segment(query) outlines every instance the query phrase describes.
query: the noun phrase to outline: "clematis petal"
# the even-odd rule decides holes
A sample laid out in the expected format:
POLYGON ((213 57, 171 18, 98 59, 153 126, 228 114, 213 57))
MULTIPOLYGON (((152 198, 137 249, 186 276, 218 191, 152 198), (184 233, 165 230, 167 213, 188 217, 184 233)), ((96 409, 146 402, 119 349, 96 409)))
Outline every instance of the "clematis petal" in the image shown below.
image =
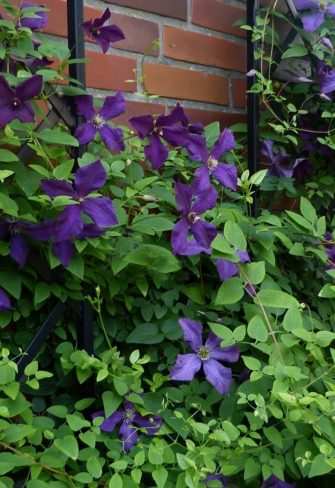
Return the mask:
POLYGON ((83 22, 81 25, 82 28, 85 35, 87 36, 91 36, 92 31, 93 27, 93 23, 92 18, 91 20, 83 22))
POLYGON ((200 358, 195 354, 185 354, 181 355, 177 355, 176 362, 172 369, 170 373, 170 379, 178 381, 189 381, 193 379, 195 374, 200 370, 202 362, 200 358))
POLYGON ((121 114, 125 111, 126 106, 124 96, 122 92, 118 91, 115 96, 106 96, 103 106, 100 110, 99 113, 105 120, 109 120, 121 114))
POLYGON ((203 362, 204 371, 207 381, 221 394, 223 395, 229 392, 232 378, 232 373, 231 369, 224 366, 214 359, 209 359, 203 362))
POLYGON ((273 145, 274 147, 274 141, 267 139, 262 142, 261 149, 262 154, 272 161, 274 158, 273 145))
POLYGON ((96 238, 101 236, 104 234, 104 230, 100 228, 94 224, 84 224, 82 231, 77 237, 78 239, 82 240, 88 238, 96 238))
POLYGON ((125 452, 129 452, 134 446, 137 442, 139 437, 137 430, 134 426, 124 421, 121 425, 119 432, 120 433, 120 437, 123 443, 123 448, 125 452))
POLYGON ((248 251, 242 251, 237 249, 235 252, 236 252, 236 254, 239 258, 242 263, 250 262, 250 257, 248 251))
POLYGON ((190 134, 189 137, 189 141, 187 145, 187 149, 189 153, 191 160, 196 161, 201 161, 205 163, 208 159, 209 156, 207 151, 206 142, 206 138, 200 135, 194 134, 190 134))
POLYGON ((81 124, 77 127, 74 135, 77 139, 81 145, 90 143, 93 140, 97 130, 91 122, 86 122, 88 123, 81 124))
POLYGON ((175 183, 174 189, 175 191, 175 197, 177 205, 178 210, 183 216, 187 216, 191 209, 191 205, 193 193, 194 193, 192 187, 188 185, 181 183, 175 183))
POLYGON ((192 206, 191 211, 195 212, 198 216, 199 215, 210 209, 211 209, 215 206, 217 198, 217 192, 213 186, 209 186, 203 191, 198 194, 196 199, 193 205, 192 206))
POLYGON ((78 196, 83 197, 87 196, 90 193, 103 187, 106 181, 107 175, 105 170, 101 162, 99 160, 81 167, 77 170, 74 185, 76 189, 78 196))
POLYGON ((107 7, 101 17, 97 18, 92 21, 92 24, 93 28, 97 29, 103 25, 111 16, 111 12, 110 11, 107 7))
POLYGON ((237 275, 239 273, 239 269, 237 265, 234 263, 225 259, 216 259, 216 266, 219 276, 220 280, 223 282, 232 277, 237 275))
POLYGON ((42 89, 43 83, 43 77, 40 75, 35 75, 25 80, 21 83, 15 87, 15 95, 21 102, 29 100, 34 97, 39 95, 42 89))
POLYGON ((168 150, 165 145, 161 142, 160 138, 155 134, 150 135, 150 141, 148 145, 144 147, 144 152, 146 157, 151 163, 154 170, 158 169, 165 162, 168 157, 168 150))
POLYGON ((37 224, 27 223, 22 226, 24 231, 32 238, 35 240, 40 241, 48 241, 52 236, 52 230, 55 225, 55 221, 46 220, 41 223, 42 224, 37 224))
POLYGON ((213 359, 229 363, 234 363, 238 361, 240 354, 239 350, 237 346, 230 346, 222 348, 220 347, 220 343, 223 339, 218 338, 219 345, 218 343, 215 347, 214 341, 215 340, 211 338, 210 334, 205 346, 211 347, 210 358, 213 359))
POLYGON ((319 28, 321 26, 325 19, 324 18, 324 13, 321 11, 315 11, 309 15, 305 15, 301 17, 301 19, 305 32, 313 32, 319 28))
POLYGON ((100 198, 87 198, 82 202, 81 206, 83 210, 94 222, 98 227, 105 228, 113 226, 117 224, 118 222, 113 204, 109 198, 102 197, 100 198))
POLYGON ((204 248, 197 243, 194 239, 192 239, 187 241, 187 246, 185 250, 186 251, 178 252, 179 255, 187 256, 191 256, 200 254, 202 252, 209 255, 212 253, 212 248, 208 249, 204 248))
POLYGON ((99 133, 102 139, 106 146, 112 150, 117 151, 124 151, 125 147, 123 140, 123 133, 122 129, 118 128, 114 128, 106 124, 99 129, 99 133))
POLYGON ((13 260, 21 267, 25 265, 29 252, 30 249, 23 236, 19 234, 13 234, 10 241, 11 243, 11 248, 10 255, 13 260))
POLYGON ((95 116, 95 112, 93 104, 93 96, 91 95, 79 95, 74 98, 75 108, 77 115, 84 116, 86 120, 90 120, 95 116))
POLYGON ((8 104, 1 106, 0 104, 0 127, 2 127, 9 123, 16 118, 16 110, 13 106, 12 103, 6 103, 8 104))
POLYGON ((237 187, 238 172, 236 166, 232 164, 218 164, 216 168, 213 171, 213 175, 222 185, 235 191, 236 191, 237 187))
POLYGON ((64 267, 68 267, 71 261, 75 255, 76 249, 72 241, 70 240, 62 240, 64 241, 57 242, 53 242, 51 248, 52 252, 57 259, 61 262, 64 267))
POLYGON ((211 186, 209 175, 210 174, 209 169, 207 165, 203 164, 203 165, 196 169, 194 173, 195 178, 194 179, 192 183, 192 187, 196 193, 200 193, 203 192, 211 186))
POLYGON ((156 122, 156 126, 159 127, 163 127, 170 126, 176 124, 180 122, 186 128, 189 124, 189 120, 184 111, 184 110, 178 102, 176 106, 169 115, 162 115, 157 118, 156 122))
POLYGON ((70 205, 66 207, 60 215, 57 221, 53 230, 53 239, 57 242, 70 239, 79 235, 82 231, 84 225, 82 215, 82 210, 80 205, 70 205))
POLYGON ((150 436, 154 435, 158 432, 161 427, 162 423, 162 418, 156 415, 150 415, 142 416, 140 415, 141 414, 135 413, 133 421, 138 426, 146 429, 146 434, 150 436))
POLYGON ((16 118, 17 119, 24 123, 31 122, 35 121, 35 114, 33 109, 28 102, 22 102, 18 107, 12 108, 12 120, 16 118))
POLYGON ((229 478, 218 473, 214 474, 210 474, 201 482, 206 484, 206 487, 211 481, 215 481, 217 482, 216 485, 217 488, 224 488, 228 487, 229 478), (221 483, 221 485, 217 484, 220 483, 221 483))
MULTIPOLYGON (((335 17, 335 5, 327 5, 326 13, 332 17, 335 17)), ((332 49, 333 49, 332 45, 331 48, 332 49)))
POLYGON ((0 312, 7 311, 11 310, 12 308, 9 296, 7 294, 4 290, 0 289, 0 312))
POLYGON ((294 0, 294 4, 297 9, 303 9, 318 8, 319 6, 318 0, 294 0))
POLYGON ((190 225, 190 229, 194 237, 199 244, 203 247, 207 249, 210 247, 211 243, 217 235, 217 230, 215 226, 203 220, 200 220, 190 225))
POLYGON ((110 43, 105 37, 100 34, 102 33, 97 34, 93 32, 92 33, 92 37, 95 42, 99 45, 103 52, 104 53, 106 53, 110 47, 110 43))
POLYGON ((154 128, 154 120, 152 116, 150 115, 145 115, 143 116, 133 117, 129 119, 129 122, 134 129, 138 132, 139 137, 143 139, 153 132, 154 128))
POLYGON ((266 480, 262 482, 261 488, 295 488, 295 483, 291 484, 287 483, 286 482, 281 480, 274 475, 272 475, 266 480))
POLYGON ((6 233, 10 230, 10 224, 7 222, 0 222, 0 237, 4 237, 6 233))
POLYGON ((75 197, 76 193, 70 183, 64 180, 41 180, 41 187, 44 193, 47 194, 50 198, 54 198, 58 196, 66 196, 75 197))
POLYGON ((175 147, 185 147, 188 145, 189 141, 189 133, 187 129, 181 126, 174 126, 170 127, 163 127, 162 130, 162 137, 170 144, 175 147))
POLYGON ((117 411, 108 417, 106 417, 104 421, 99 426, 102 431, 107 432, 112 432, 115 428, 117 424, 118 424, 122 421, 123 417, 123 412, 119 411, 117 411))
POLYGON ((184 253, 187 249, 187 238, 188 234, 189 226, 188 222, 186 218, 182 218, 174 227, 171 234, 171 244, 174 255, 184 253))
POLYGON ((178 321, 183 331, 184 340, 190 347, 196 353, 203 344, 202 339, 202 333, 203 327, 201 323, 197 321, 187 318, 183 318, 178 321))
POLYGON ((210 156, 216 160, 217 160, 225 153, 229 151, 235 147, 236 143, 233 134, 230 130, 225 128, 214 145, 210 153, 210 156))
POLYGON ((5 78, 1 76, 0 79, 0 106, 2 106, 8 102, 8 100, 12 99, 12 98, 14 94, 14 90, 10 87, 5 78))
POLYGON ((99 34, 95 33, 92 34, 93 39, 95 39, 102 48, 103 52, 107 51, 111 43, 120 41, 125 39, 125 36, 121 29, 116 25, 112 25, 104 26, 99 29, 99 34))

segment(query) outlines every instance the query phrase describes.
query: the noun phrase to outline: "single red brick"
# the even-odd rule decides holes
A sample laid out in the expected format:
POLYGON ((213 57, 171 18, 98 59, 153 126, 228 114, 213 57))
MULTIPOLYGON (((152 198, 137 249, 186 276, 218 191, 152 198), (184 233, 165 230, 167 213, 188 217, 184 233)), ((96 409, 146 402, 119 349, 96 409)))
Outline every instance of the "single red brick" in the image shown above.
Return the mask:
POLYGON ((187 0, 105 0, 105 3, 109 3, 122 6, 127 7, 158 14, 164 16, 171 17, 183 20, 187 20, 187 0))
POLYGON ((247 83, 246 79, 232 79, 232 87, 233 103, 234 107, 242 107, 242 108, 246 107, 247 99, 246 100, 247 95, 246 93, 247 87, 247 83))
POLYGON ((136 88, 136 82, 128 83, 125 81, 135 77, 134 70, 136 66, 136 60, 120 56, 104 54, 99 52, 87 51, 86 56, 90 58, 91 62, 87 63, 86 68, 86 79, 88 87, 113 90, 134 91, 136 88))
POLYGON ((144 64, 145 88, 149 93, 176 99, 193 100, 227 105, 229 100, 228 85, 228 79, 223 76, 210 74, 174 67, 146 62, 144 64))
POLYGON ((234 27, 234 23, 240 19, 245 18, 246 14, 245 8, 242 8, 224 3, 218 0, 193 0, 192 21, 195 24, 219 31, 236 35, 241 37, 245 37, 245 31, 238 27, 234 27))
POLYGON ((170 58, 187 61, 194 63, 223 68, 236 71, 245 72, 246 68, 246 46, 232 41, 193 32, 170 26, 164 26, 164 55, 170 58))

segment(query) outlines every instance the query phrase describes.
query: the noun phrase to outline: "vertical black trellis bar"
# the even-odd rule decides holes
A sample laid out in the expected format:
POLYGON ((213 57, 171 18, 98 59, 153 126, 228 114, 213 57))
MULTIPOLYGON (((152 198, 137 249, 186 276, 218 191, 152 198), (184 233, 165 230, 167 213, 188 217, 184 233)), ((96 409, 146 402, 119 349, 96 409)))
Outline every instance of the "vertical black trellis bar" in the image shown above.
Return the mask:
MULTIPOLYGON (((85 46, 84 35, 81 26, 84 20, 84 11, 83 0, 67 0, 68 45, 71 54, 70 59, 80 59, 85 57, 85 46)), ((81 314, 82 321, 78 325, 78 345, 90 354, 93 353, 93 314, 92 308, 86 299, 81 304, 81 314)), ((69 65, 69 76, 75 80, 71 83, 75 86, 78 86, 76 82, 79 82, 82 88, 86 88, 85 63, 74 63, 69 65)), ((75 164, 77 167, 77 160, 82 155, 85 150, 85 146, 81 146, 75 150, 73 155, 75 160, 75 164)), ((75 126, 71 129, 74 131, 76 127, 80 122, 80 118, 75 114, 73 104, 71 107, 75 117, 75 126)), ((84 286, 83 291, 84 295, 89 292, 84 286)), ((72 102, 70 99, 70 106, 72 102)))
MULTIPOLYGON (((247 96, 247 122, 248 130, 247 134, 248 150, 248 168, 251 175, 258 171, 259 165, 258 149, 259 143, 259 128, 259 95, 256 93, 249 93, 249 91, 256 82, 256 77, 253 73, 257 68, 257 62, 255 59, 254 53, 258 46, 258 42, 253 40, 253 30, 247 30, 247 72, 251 74, 247 78, 247 87, 248 91, 247 96)), ((257 13, 259 8, 259 0, 247 0, 247 24, 252 28, 255 26, 257 13)), ((255 193, 252 209, 253 216, 256 216, 257 212, 257 198, 255 193)))

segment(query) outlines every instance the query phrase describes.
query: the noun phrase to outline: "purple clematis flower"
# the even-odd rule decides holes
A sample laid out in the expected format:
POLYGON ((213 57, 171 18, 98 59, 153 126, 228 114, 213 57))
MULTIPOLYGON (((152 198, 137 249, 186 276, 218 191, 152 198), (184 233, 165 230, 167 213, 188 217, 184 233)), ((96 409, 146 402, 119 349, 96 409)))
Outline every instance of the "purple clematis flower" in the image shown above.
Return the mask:
POLYGON ((55 241, 59 242, 81 236, 84 229, 84 222, 82 214, 88 215, 99 228, 105 228, 110 227, 118 223, 113 204, 109 198, 103 197, 87 197, 90 193, 104 186, 107 177, 106 172, 100 161, 96 161, 77 170, 73 186, 68 181, 60 180, 42 180, 41 185, 43 190, 50 198, 54 198, 58 196, 70 196, 75 202, 64 209, 57 222, 57 226, 53 234, 55 241))
POLYGON ((7 294, 4 290, 0 289, 0 312, 7 311, 11 310, 12 308, 11 304, 10 299, 7 294))
POLYGON ((210 153, 207 152, 206 145, 206 141, 204 137, 197 139, 197 143, 193 138, 187 146, 191 159, 204 162, 204 165, 195 171, 195 179, 192 185, 197 191, 201 191, 210 185, 209 175, 211 175, 217 179, 222 185, 233 190, 237 190, 237 168, 232 164, 224 164, 217 162, 222 155, 234 148, 236 144, 234 137, 231 131, 225 128, 215 143, 210 153))
POLYGON ((327 14, 334 18, 335 18, 335 5, 331 4, 328 0, 294 0, 295 7, 299 10, 311 9, 310 13, 301 17, 301 18, 305 32, 313 32, 319 28, 325 20, 325 14, 327 14))
POLYGON ((189 381, 193 379, 195 374, 203 367, 206 379, 221 395, 226 394, 229 390, 232 378, 232 370, 222 365, 219 361, 234 363, 239 359, 239 350, 237 346, 231 346, 224 348, 220 347, 221 339, 211 332, 210 332, 204 346, 202 340, 202 324, 191 319, 184 318, 178 321, 183 330, 185 341, 195 353, 178 355, 176 362, 170 373, 171 380, 182 381, 189 381))
POLYGON ((201 246, 202 250, 207 250, 217 233, 216 227, 212 224, 200 219, 199 215, 214 207, 217 197, 217 191, 211 186, 197 195, 191 186, 180 183, 175 183, 175 190, 176 200, 178 209, 182 216, 181 220, 176 224, 172 230, 171 242, 174 254, 182 254, 189 249, 188 236, 190 230, 197 244, 201 246), (194 196, 195 199, 193 203, 194 196))
POLYGON ((41 92, 43 80, 42 76, 38 75, 34 75, 13 88, 9 86, 5 78, 0 76, 0 127, 2 127, 13 120, 18 119, 22 122, 33 122, 35 118, 34 112, 31 106, 27 101, 36 96, 41 92))
MULTIPOLYGON (((239 272, 239 267, 235 263, 225 259, 220 258, 216 260, 216 265, 220 280, 223 282, 232 277, 237 275, 239 272)), ((250 258, 248 252, 244 251, 236 250, 235 252, 239 258, 240 262, 243 263, 250 262, 250 258)))
POLYGON ((106 53, 109 48, 111 43, 125 39, 124 33, 122 31, 117 25, 112 25, 102 26, 111 16, 111 11, 107 8, 101 17, 93 20, 92 19, 81 24, 84 34, 90 37, 98 43, 104 53, 106 53))
MULTIPOLYGON (((34 12, 35 16, 20 17, 19 24, 22 27, 26 27, 32 30, 39 30, 44 28, 48 21, 48 17, 45 10, 40 11, 36 10, 34 12)), ((37 9, 40 7, 44 8, 44 5, 37 5, 35 2, 30 1, 26 2, 22 2, 20 9, 22 15, 25 9, 34 7, 37 9)))
POLYGON ((156 121, 151 115, 140 116, 129 119, 130 123, 137 132, 139 136, 142 140, 148 138, 149 142, 144 149, 145 155, 152 165, 152 168, 156 170, 165 162, 168 157, 168 149, 161 140, 162 139, 169 143, 172 147, 186 147, 189 141, 189 132, 185 126, 188 124, 188 120, 179 104, 168 115, 162 115, 158 117, 156 121))
POLYGON ((26 262, 30 249, 26 239, 27 236, 36 240, 43 241, 47 241, 50 235, 41 230, 39 225, 28 222, 24 222, 12 221, 8 219, 8 220, 0 222, 0 237, 3 238, 8 234, 10 243, 10 257, 22 268, 26 262))
POLYGON ((122 92, 118 92, 115 96, 107 96, 102 107, 97 114, 93 106, 93 95, 80 95, 75 98, 75 105, 77 114, 82 116, 86 119, 85 123, 78 126, 75 133, 75 136, 78 140, 80 144, 86 144, 92 141, 97 131, 99 132, 101 138, 108 148, 117 151, 123 151, 125 147, 123 140, 123 134, 121 128, 113 128, 107 124, 107 121, 119 115, 125 111, 125 100, 122 92))
POLYGON ((317 66, 316 75, 317 73, 317 79, 320 86, 320 94, 326 96, 331 93, 335 90, 335 70, 333 69, 323 61, 318 61, 317 66))
MULTIPOLYGON (((141 429, 145 429, 145 433, 150 436, 155 435, 159 430, 162 424, 162 420, 159 416, 153 415, 147 415, 143 416, 138 413, 132 403, 128 401, 124 401, 124 410, 118 410, 104 420, 100 425, 100 429, 105 432, 112 432, 119 423, 121 423, 119 431, 120 437, 123 443, 123 448, 125 452, 129 452, 137 442, 139 437, 138 430, 141 429)), ((100 411, 92 415, 93 418, 104 416, 104 412, 100 411)))
POLYGON ((282 154, 280 149, 276 154, 274 151, 274 142, 271 140, 264 140, 261 147, 261 151, 264 156, 269 160, 268 176, 276 176, 280 177, 289 178, 293 176, 294 171, 297 166, 305 160, 305 158, 298 158, 291 164, 292 157, 288 154, 282 154))
POLYGON ((291 484, 284 482, 286 481, 281 481, 280 479, 273 475, 271 477, 266 480, 262 483, 261 488, 295 488, 295 483, 291 484))
POLYGON ((215 473, 217 474, 210 474, 203 480, 202 481, 208 488, 212 486, 218 488, 226 488, 228 485, 229 478, 219 473, 215 473), (209 485, 207 484, 213 481, 215 484, 213 483, 209 485))

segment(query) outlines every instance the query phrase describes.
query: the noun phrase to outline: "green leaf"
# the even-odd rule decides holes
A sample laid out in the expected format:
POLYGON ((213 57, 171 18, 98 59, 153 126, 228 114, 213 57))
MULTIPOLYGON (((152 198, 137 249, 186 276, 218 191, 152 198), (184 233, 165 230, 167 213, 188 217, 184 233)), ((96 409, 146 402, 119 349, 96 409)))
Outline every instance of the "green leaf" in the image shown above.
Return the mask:
POLYGON ((154 245, 147 244, 143 244, 137 249, 127 254, 124 259, 125 262, 142 266, 146 267, 147 269, 157 271, 161 273, 171 273, 180 269, 179 261, 173 256, 171 251, 162 247, 154 245))
POLYGON ((171 221, 165 218, 158 216, 152 216, 150 215, 146 216, 142 216, 134 220, 131 228, 135 231, 146 234, 153 235, 158 232, 168 231, 172 229, 174 225, 171 221))
POLYGON ((126 340, 127 343, 144 344, 154 344, 162 342, 164 338, 164 336, 159 330, 157 325, 152 323, 143 323, 135 328, 128 336, 126 340))
POLYGON ((77 139, 66 132, 61 130, 55 129, 45 129, 39 132, 36 132, 36 136, 41 140, 48 143, 60 145, 73 146, 78 147, 79 143, 77 139))
POLYGON ((57 179, 67 179, 69 175, 70 175, 74 164, 74 160, 69 160, 59 165, 54 169, 53 174, 57 179))
MULTIPOLYGON (((299 307, 299 302, 291 295, 285 292, 278 290, 264 289, 257 293, 257 297, 260 302, 266 307, 287 309, 291 307, 299 307)), ((255 301, 257 304, 257 300, 255 297, 255 301)))
POLYGON ((315 224, 317 220, 318 219, 317 214, 313 206, 306 198, 302 197, 301 196, 300 205, 300 210, 302 214, 305 218, 306 219, 313 224, 315 224))
POLYGON ((255 339, 261 342, 266 342, 268 338, 268 331, 265 324, 263 320, 260 316, 256 315, 249 321, 249 323, 247 328, 247 332, 250 338, 255 339))
POLYGON ((86 463, 87 470, 92 476, 92 477, 97 479, 101 478, 102 474, 102 469, 100 464, 98 460, 95 456, 90 456, 86 463))
POLYGON ((35 289, 34 298, 34 306, 36 306, 46 300, 50 296, 51 292, 49 285, 46 283, 40 282, 36 285, 35 289))
POLYGON ((0 149, 0 162, 15 162, 19 161, 19 159, 16 154, 6 149, 0 149))
POLYGON ((310 222, 300 215, 296 213, 286 210, 286 212, 289 217, 289 219, 295 227, 299 230, 305 230, 309 231, 312 230, 312 225, 310 222))
POLYGON ((41 480, 35 479, 33 480, 29 480, 27 483, 27 488, 49 488, 49 484, 41 480))
POLYGON ((241 274, 242 277, 252 284, 259 284, 264 280, 265 274, 265 262, 263 261, 259 261, 261 262, 256 262, 244 264, 240 264, 241 274))
POLYGON ((19 274, 14 272, 4 272, 0 271, 0 279, 1 287, 5 289, 8 293, 12 295, 14 298, 19 299, 21 294, 21 278, 19 274))
POLYGON ((272 444, 281 449, 283 448, 283 440, 281 435, 277 428, 273 426, 272 426, 268 428, 264 428, 264 433, 267 438, 272 444))
POLYGON ((253 371, 259 371, 261 367, 261 364, 259 360, 255 358, 247 356, 242 356, 242 358, 247 368, 253 371))
POLYGON ((332 467, 330 463, 327 463, 327 459, 324 454, 319 454, 313 459, 308 475, 308 477, 312 478, 316 476, 321 476, 326 474, 330 472, 334 469, 333 466, 332 467))
POLYGON ((106 417, 108 417, 114 413, 122 402, 122 398, 114 394, 114 393, 110 391, 106 391, 102 393, 102 397, 104 410, 106 417))
POLYGON ((233 246, 235 250, 237 249, 243 251, 247 250, 246 249, 246 240, 242 231, 238 224, 233 222, 229 220, 229 221, 226 222, 224 229, 224 235, 228 242, 233 246))
POLYGON ((290 58, 293 57, 300 58, 308 55, 309 53, 306 47, 302 44, 296 44, 286 50, 282 55, 282 59, 290 58))
POLYGON ((119 473, 115 473, 111 478, 109 482, 109 488, 123 488, 123 482, 121 477, 119 473))
POLYGON ((164 488, 165 485, 168 477, 168 471, 162 466, 159 467, 152 472, 152 476, 158 488, 164 488))
POLYGON ((78 254, 71 260, 70 264, 67 268, 68 270, 80 279, 82 280, 84 276, 84 273, 85 263, 82 257, 78 254))
POLYGON ((74 436, 68 435, 61 439, 56 439, 54 442, 54 446, 67 456, 74 460, 78 458, 79 449, 77 440, 74 436))
POLYGON ((2 193, 0 193, 0 209, 5 213, 12 216, 16 217, 18 214, 18 206, 15 201, 6 195, 2 193))
POLYGON ((243 297, 244 293, 243 283, 239 277, 234 277, 229 279, 222 283, 218 291, 215 301, 215 305, 222 305, 233 304, 239 301, 243 297))

